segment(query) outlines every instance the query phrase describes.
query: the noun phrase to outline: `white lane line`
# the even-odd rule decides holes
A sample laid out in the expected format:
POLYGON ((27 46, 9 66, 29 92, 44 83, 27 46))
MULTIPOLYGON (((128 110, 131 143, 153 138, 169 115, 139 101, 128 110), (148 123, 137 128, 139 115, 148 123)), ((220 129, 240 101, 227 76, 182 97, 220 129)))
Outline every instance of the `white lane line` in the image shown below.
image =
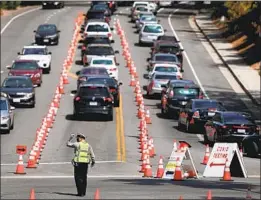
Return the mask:
POLYGON ((164 8, 160 8, 157 12, 159 13, 160 12, 164 10, 164 8))
POLYGON ((18 18, 22 16, 35 11, 40 9, 42 8, 39 7, 32 9, 25 12, 19 14, 10 19, 6 25, 1 29, 1 34, 5 33, 4 32, 13 21, 18 18))
MULTIPOLYGON (((58 176, 60 175, 54 176, 39 176, 35 175, 37 176, 1 176, 1 179, 64 179, 73 178, 75 177, 71 175, 69 176, 58 176)), ((103 175, 95 176, 89 175, 88 178, 98 179, 99 178, 113 179, 114 178, 124 178, 133 179, 142 178, 142 176, 140 175, 103 175)))
MULTIPOLYGON (((41 163, 40 161, 39 165, 60 165, 71 164, 71 162, 49 162, 41 163)), ((97 164, 112 163, 123 163, 125 162, 119 161, 96 161, 97 164)), ((16 163, 5 163, 7 164, 3 163, 3 165, 1 162, 1 166, 14 166, 18 164, 16 163)))
MULTIPOLYGON (((208 95, 207 95, 205 90, 203 86, 196 73, 195 69, 192 64, 185 50, 183 52, 183 54, 185 57, 194 76, 204 95, 207 99, 209 99, 208 95)), ((171 13, 168 17, 168 23, 171 29, 173 34, 177 39, 178 40, 180 41, 177 34, 176 33, 173 27, 171 22, 171 18, 172 14, 171 13)), ((184 49, 183 45, 182 44, 181 42, 179 43, 181 48, 184 49)), ((180 9, 175 9, 173 13, 177 12, 180 9)))

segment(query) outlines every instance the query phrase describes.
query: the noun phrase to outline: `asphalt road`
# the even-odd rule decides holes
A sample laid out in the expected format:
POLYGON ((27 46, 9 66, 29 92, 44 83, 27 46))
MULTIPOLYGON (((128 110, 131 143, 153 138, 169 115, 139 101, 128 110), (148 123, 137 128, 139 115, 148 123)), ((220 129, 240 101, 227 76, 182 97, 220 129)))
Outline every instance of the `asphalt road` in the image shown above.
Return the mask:
MULTIPOLYGON (((37 103, 35 109, 16 109, 15 128, 9 135, 1 135, 1 198, 5 199, 20 198, 28 198, 30 189, 34 188, 36 192, 36 198, 50 198, 54 199, 69 198, 76 192, 72 176, 73 170, 70 161, 73 156, 73 150, 65 146, 66 142, 71 133, 83 132, 93 147, 96 156, 97 164, 90 172, 88 193, 87 197, 92 198, 96 188, 100 188, 102 198, 177 198, 182 194, 184 199, 205 199, 205 195, 208 189, 212 190, 215 199, 241 199, 245 197, 247 185, 252 185, 252 198, 260 199, 260 159, 244 158, 248 175, 256 178, 237 179, 232 183, 223 183, 216 179, 189 180, 182 182, 175 182, 151 179, 142 179, 139 173, 139 158, 137 137, 138 133, 138 121, 136 117, 136 107, 134 102, 133 89, 128 86, 130 79, 122 56, 118 54, 117 59, 120 64, 119 79, 124 83, 121 89, 122 101, 122 106, 114 111, 114 122, 105 122, 96 117, 83 121, 72 121, 72 98, 69 91, 76 89, 76 81, 72 74, 69 78, 70 84, 65 87, 66 94, 63 96, 54 127, 49 135, 47 144, 38 168, 34 170, 26 170, 26 177, 13 175, 18 158, 15 152, 15 146, 19 144, 32 145, 36 129, 40 124, 42 118, 46 113, 58 81, 58 76, 61 70, 63 61, 67 55, 67 51, 73 32, 73 22, 79 11, 84 12, 88 9, 79 6, 56 10, 40 10, 26 15, 13 22, 2 35, 1 52, 1 67, 6 66, 16 57, 16 53, 25 45, 31 43, 33 38, 33 31, 39 24, 44 22, 52 14, 56 12, 48 22, 57 24, 61 31, 61 40, 59 46, 48 47, 53 52, 52 71, 51 75, 45 75, 42 87, 37 89, 37 103)), ((168 30, 168 34, 173 34, 168 21, 170 21, 181 41, 201 83, 209 97, 222 100, 229 109, 247 110, 246 106, 241 102, 215 64, 191 28, 188 22, 188 18, 194 11, 179 10, 168 20, 169 14, 174 10, 164 9, 158 14, 162 25, 168 30)), ((149 134, 153 137, 157 156, 152 160, 153 172, 156 173, 159 155, 163 155, 165 163, 172 150, 173 140, 185 140, 192 145, 191 151, 199 174, 203 173, 204 167, 200 163, 204 155, 204 147, 200 141, 202 137, 197 133, 188 134, 176 130, 177 122, 173 120, 163 119, 160 114, 160 110, 157 105, 159 100, 146 99, 145 104, 150 110, 153 124, 149 128, 149 134)), ((149 55, 150 48, 137 46, 138 37, 127 17, 122 14, 127 12, 125 8, 119 8, 118 17, 127 37, 133 60, 138 70, 141 85, 145 85, 148 81, 142 78, 146 71, 146 59, 149 55)), ((184 78, 196 81, 186 58, 184 64, 184 78)), ((82 67, 76 63, 80 58, 78 49, 75 62, 70 71, 73 74, 82 67)), ((115 50, 121 50, 118 36, 114 33, 115 45, 115 50)), ((2 69, 1 80, 7 75, 6 69, 2 69)))

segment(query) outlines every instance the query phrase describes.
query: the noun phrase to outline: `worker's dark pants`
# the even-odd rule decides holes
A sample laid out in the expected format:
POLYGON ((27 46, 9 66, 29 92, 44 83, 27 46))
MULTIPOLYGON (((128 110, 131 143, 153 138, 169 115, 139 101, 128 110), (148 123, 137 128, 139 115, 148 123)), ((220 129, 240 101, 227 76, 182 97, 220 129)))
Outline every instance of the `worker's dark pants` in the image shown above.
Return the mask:
POLYGON ((79 195, 84 195, 86 194, 87 182, 88 165, 88 163, 76 163, 76 165, 74 167, 74 173, 75 181, 77 189, 78 196, 79 195))

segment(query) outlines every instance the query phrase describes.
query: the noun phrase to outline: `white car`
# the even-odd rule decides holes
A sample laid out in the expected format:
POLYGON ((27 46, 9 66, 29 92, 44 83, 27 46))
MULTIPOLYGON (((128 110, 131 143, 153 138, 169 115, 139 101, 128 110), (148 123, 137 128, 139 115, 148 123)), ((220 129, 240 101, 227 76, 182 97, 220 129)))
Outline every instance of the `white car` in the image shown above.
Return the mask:
POLYGON ((131 11, 132 12, 136 6, 143 6, 147 7, 153 12, 155 12, 157 9, 157 4, 152 2, 135 1, 132 6, 131 11))
POLYGON ((163 28, 160 24, 153 24, 149 23, 151 24, 144 24, 144 25, 141 29, 139 35, 139 43, 140 45, 145 44, 153 44, 156 39, 160 36, 163 36, 165 34, 165 30, 163 28))
POLYGON ((152 71, 149 72, 148 77, 151 78, 154 73, 157 72, 172 73, 172 74, 174 73, 176 74, 178 79, 182 79, 183 77, 182 78, 182 73, 180 71, 180 67, 178 65, 174 64, 167 64, 161 63, 163 64, 155 64, 153 67, 152 71))
POLYGON ((104 36, 108 37, 110 41, 113 41, 111 28, 109 27, 108 23, 104 22, 89 22, 86 27, 84 34, 84 37, 91 36, 104 36))
POLYGON ((90 63, 90 67, 102 67, 106 68, 108 73, 110 76, 111 77, 117 80, 118 80, 118 68, 119 64, 117 62, 116 64, 113 58, 103 57, 96 56, 98 57, 93 57, 90 63))
POLYGON ((168 7, 172 6, 172 1, 159 1, 159 7, 168 7))
POLYGON ((22 52, 18 52, 18 59, 21 60, 34 60, 38 61, 38 65, 42 68, 44 73, 50 73, 51 69, 51 61, 52 59, 51 52, 48 52, 48 50, 46 46, 35 45, 33 46, 24 46, 22 50, 22 52))

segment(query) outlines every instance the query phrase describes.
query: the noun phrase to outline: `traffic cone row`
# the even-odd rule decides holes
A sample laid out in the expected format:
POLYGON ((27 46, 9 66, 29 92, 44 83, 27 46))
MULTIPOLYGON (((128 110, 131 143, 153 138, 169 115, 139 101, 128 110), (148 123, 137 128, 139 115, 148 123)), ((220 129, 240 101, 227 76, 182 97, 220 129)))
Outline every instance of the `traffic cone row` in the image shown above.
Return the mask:
MULTIPOLYGON (((58 110, 60 106, 61 96, 66 93, 65 92, 64 88, 65 84, 69 84, 68 75, 68 71, 70 68, 72 64, 76 49, 79 38, 81 22, 83 20, 81 12, 76 19, 75 22, 75 29, 71 43, 68 51, 68 55, 63 64, 63 66, 61 74, 59 81, 59 83, 56 88, 55 93, 52 100, 47 113, 44 117, 42 121, 41 125, 36 131, 36 135, 35 140, 31 148, 28 159, 26 168, 37 168, 39 161, 41 158, 42 152, 46 144, 47 139, 50 132, 53 127, 58 110)), ((22 172, 21 167, 19 169, 17 166, 18 172, 22 172)), ((19 161, 21 163, 20 158, 19 161)))
POLYGON ((120 38, 121 42, 120 41, 122 48, 122 55, 124 58, 126 62, 126 68, 128 68, 130 76, 130 81, 129 86, 134 87, 135 101, 137 104, 138 109, 137 110, 137 118, 140 119, 139 128, 139 147, 141 155, 140 159, 141 163, 141 167, 140 172, 144 174, 144 177, 153 177, 152 174, 152 167, 150 162, 150 158, 153 158, 156 154, 155 155, 155 150, 153 142, 153 138, 148 135, 148 132, 147 125, 152 123, 149 110, 144 106, 144 101, 142 91, 142 89, 139 82, 138 77, 137 69, 132 59, 128 43, 123 30, 121 27, 119 19, 117 19, 115 23, 116 31, 120 38))

